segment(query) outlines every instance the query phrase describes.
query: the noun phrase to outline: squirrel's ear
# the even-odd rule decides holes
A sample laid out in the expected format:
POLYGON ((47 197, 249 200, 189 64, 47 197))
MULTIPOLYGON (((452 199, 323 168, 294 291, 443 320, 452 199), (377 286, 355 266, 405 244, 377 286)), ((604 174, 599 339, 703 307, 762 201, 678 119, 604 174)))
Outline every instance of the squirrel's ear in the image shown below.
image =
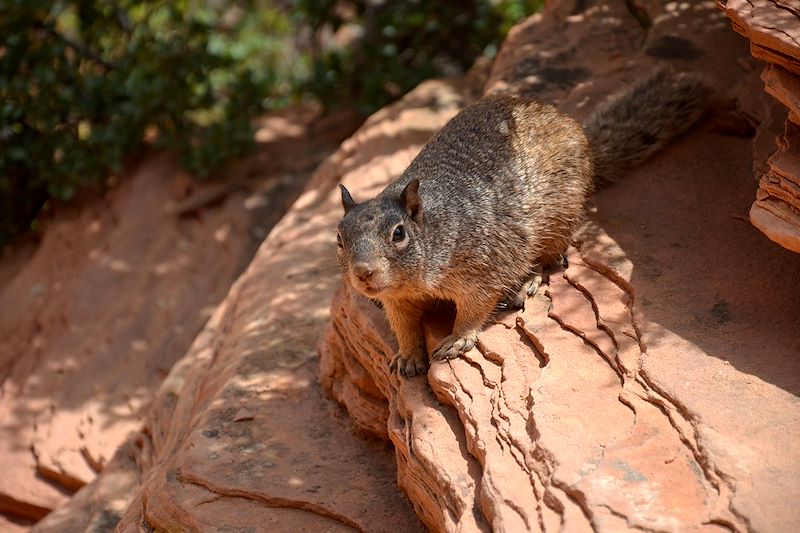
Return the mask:
POLYGON ((357 204, 353 199, 350 193, 344 185, 339 184, 341 192, 341 196, 342 204, 345 214, 354 206, 357 204))
POLYGON ((420 223, 422 220, 422 209, 421 200, 419 194, 419 179, 414 179, 405 187, 401 195, 401 200, 409 217, 411 217, 415 222, 420 223))

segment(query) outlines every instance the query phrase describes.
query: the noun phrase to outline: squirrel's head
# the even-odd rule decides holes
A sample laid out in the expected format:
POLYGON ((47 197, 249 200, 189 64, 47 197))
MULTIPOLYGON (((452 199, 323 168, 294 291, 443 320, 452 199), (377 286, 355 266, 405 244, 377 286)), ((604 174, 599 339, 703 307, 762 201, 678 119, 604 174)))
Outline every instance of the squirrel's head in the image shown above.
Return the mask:
POLYGON ((383 194, 374 199, 356 203, 346 188, 340 184, 344 214, 337 231, 338 251, 337 256, 343 272, 355 289, 371 298, 379 298, 384 295, 401 293, 413 289, 421 274, 423 255, 419 240, 422 230, 422 208, 419 195, 419 181, 415 179, 409 183, 398 197, 388 197, 383 194))

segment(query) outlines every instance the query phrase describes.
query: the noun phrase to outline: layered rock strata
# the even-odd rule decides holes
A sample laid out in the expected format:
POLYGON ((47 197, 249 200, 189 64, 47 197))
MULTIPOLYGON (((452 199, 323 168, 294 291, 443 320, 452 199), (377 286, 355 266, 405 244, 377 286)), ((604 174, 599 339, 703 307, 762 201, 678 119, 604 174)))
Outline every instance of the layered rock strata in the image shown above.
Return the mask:
POLYGON ((428 82, 391 107, 374 115, 314 174, 306 190, 272 232, 189 349, 167 375, 144 418, 143 429, 126 442, 96 480, 82 489, 69 503, 37 524, 35 532, 91 531, 97 524, 120 531, 219 531, 233 529, 279 532, 318 531, 422 532, 423 527, 407 498, 396 485, 397 470, 391 448, 386 443, 366 440, 354 432, 349 419, 318 384, 316 343, 328 319, 331 297, 338 280, 334 228, 340 214, 337 180, 362 178, 379 185, 400 172, 430 136, 465 103, 468 91, 464 82, 428 82))
POLYGON ((728 0, 719 2, 720 6, 731 19, 734 29, 749 39, 752 56, 767 63, 762 74, 766 92, 774 97, 788 109, 788 118, 785 123, 785 130, 776 140, 777 150, 768 162, 768 169, 760 175, 758 192, 749 214, 751 222, 768 237, 787 249, 800 253, 800 146, 797 132, 800 122, 800 4, 787 0, 728 0))

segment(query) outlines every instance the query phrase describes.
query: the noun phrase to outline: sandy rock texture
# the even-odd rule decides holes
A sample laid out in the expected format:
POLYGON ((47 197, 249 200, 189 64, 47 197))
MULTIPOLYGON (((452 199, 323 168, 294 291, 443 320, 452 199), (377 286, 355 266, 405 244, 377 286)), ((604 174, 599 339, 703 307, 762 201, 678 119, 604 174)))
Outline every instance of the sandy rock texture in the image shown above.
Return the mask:
POLYGON ((788 0, 728 0, 719 2, 720 6, 731 19, 734 29, 749 39, 752 56, 767 63, 762 74, 766 92, 774 97, 788 109, 788 117, 785 122, 785 129, 776 140, 777 150, 768 162, 768 168, 758 174, 759 188, 749 214, 751 222, 771 239, 787 249, 800 253, 800 142, 798 130, 800 122, 800 3, 788 0))
POLYGON ((105 468, 120 445, 141 427, 145 408, 171 368, 186 351, 240 272, 247 266, 264 235, 296 199, 315 167, 356 127, 355 117, 343 115, 320 121, 316 109, 300 108, 266 117, 258 124, 259 145, 253 156, 227 167, 231 180, 202 183, 189 177, 167 154, 145 154, 107 195, 84 198, 73 207, 61 208, 45 221, 42 240, 32 253, 4 268, 0 293, 0 505, 0 514, 26 527, 60 505, 105 468), (317 134, 301 154, 295 149, 297 137, 317 134))
POLYGON ((339 280, 335 256, 335 226, 340 214, 337 181, 363 180, 379 184, 400 172, 420 148, 469 98, 469 84, 454 81, 425 83, 401 101, 371 117, 312 177, 306 190, 272 232, 186 353, 182 355, 164 380, 146 414, 142 430, 127 440, 97 479, 77 493, 69 503, 37 524, 34 531, 107 531, 109 527, 125 532, 152 528, 158 531, 329 531, 412 532, 424 529, 412 506, 396 484, 397 470, 392 449, 385 441, 368 440, 357 434, 345 412, 328 397, 318 380, 317 341, 329 318, 330 300, 339 280))
MULTIPOLYGON (((426 526, 433 531, 793 531, 800 525, 800 447, 800 314, 800 256, 770 244, 746 220, 756 185, 752 179, 753 139, 728 127, 736 107, 716 109, 684 137, 595 197, 587 222, 569 253, 569 268, 554 273, 522 312, 500 315, 480 334, 478 347, 456 360, 432 365, 426 377, 399 379, 386 368, 397 346, 380 308, 341 284, 333 299, 330 323, 319 346, 321 382, 344 407, 359 430, 392 443, 398 468, 398 481, 426 526)), ((746 42, 736 35, 713 2, 629 2, 549 1, 546 11, 513 28, 495 63, 485 91, 523 92, 547 100, 580 117, 611 91, 662 63, 702 73, 729 98, 738 98, 755 86, 746 42)), ((373 195, 385 185, 385 176, 358 174, 342 179, 357 199, 373 195)), ((444 307, 427 316, 428 349, 449 332, 453 312, 444 307)), ((754 116, 757 129, 771 117, 754 116)))

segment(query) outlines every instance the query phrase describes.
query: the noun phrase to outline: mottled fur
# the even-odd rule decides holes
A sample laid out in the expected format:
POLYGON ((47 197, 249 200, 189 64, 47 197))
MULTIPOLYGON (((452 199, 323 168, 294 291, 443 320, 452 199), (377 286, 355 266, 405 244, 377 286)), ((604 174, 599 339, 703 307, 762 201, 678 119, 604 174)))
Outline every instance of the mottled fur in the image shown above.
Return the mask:
POLYGON ((430 354, 432 359, 452 358, 474 347, 478 332, 498 303, 528 289, 539 268, 559 258, 565 251, 583 216, 583 207, 595 184, 594 160, 604 178, 645 158, 670 138, 690 125, 700 115, 699 89, 688 82, 681 86, 673 76, 660 72, 599 109, 586 128, 551 106, 520 97, 498 96, 485 98, 465 108, 436 134, 399 178, 373 199, 357 204, 343 186, 341 195, 346 214, 339 225, 339 261, 352 286, 369 297, 380 300, 398 340, 399 352, 390 365, 404 376, 423 372, 428 365, 420 319, 433 300, 451 300, 456 306, 455 330, 430 354), (644 106, 632 100, 642 98, 644 106))
POLYGON ((588 138, 593 150, 596 184, 601 185, 619 176, 625 171, 640 163, 659 150, 670 140, 692 126, 706 110, 712 94, 711 88, 699 77, 687 73, 678 74, 664 67, 637 84, 616 94, 595 110, 584 126, 588 138))

